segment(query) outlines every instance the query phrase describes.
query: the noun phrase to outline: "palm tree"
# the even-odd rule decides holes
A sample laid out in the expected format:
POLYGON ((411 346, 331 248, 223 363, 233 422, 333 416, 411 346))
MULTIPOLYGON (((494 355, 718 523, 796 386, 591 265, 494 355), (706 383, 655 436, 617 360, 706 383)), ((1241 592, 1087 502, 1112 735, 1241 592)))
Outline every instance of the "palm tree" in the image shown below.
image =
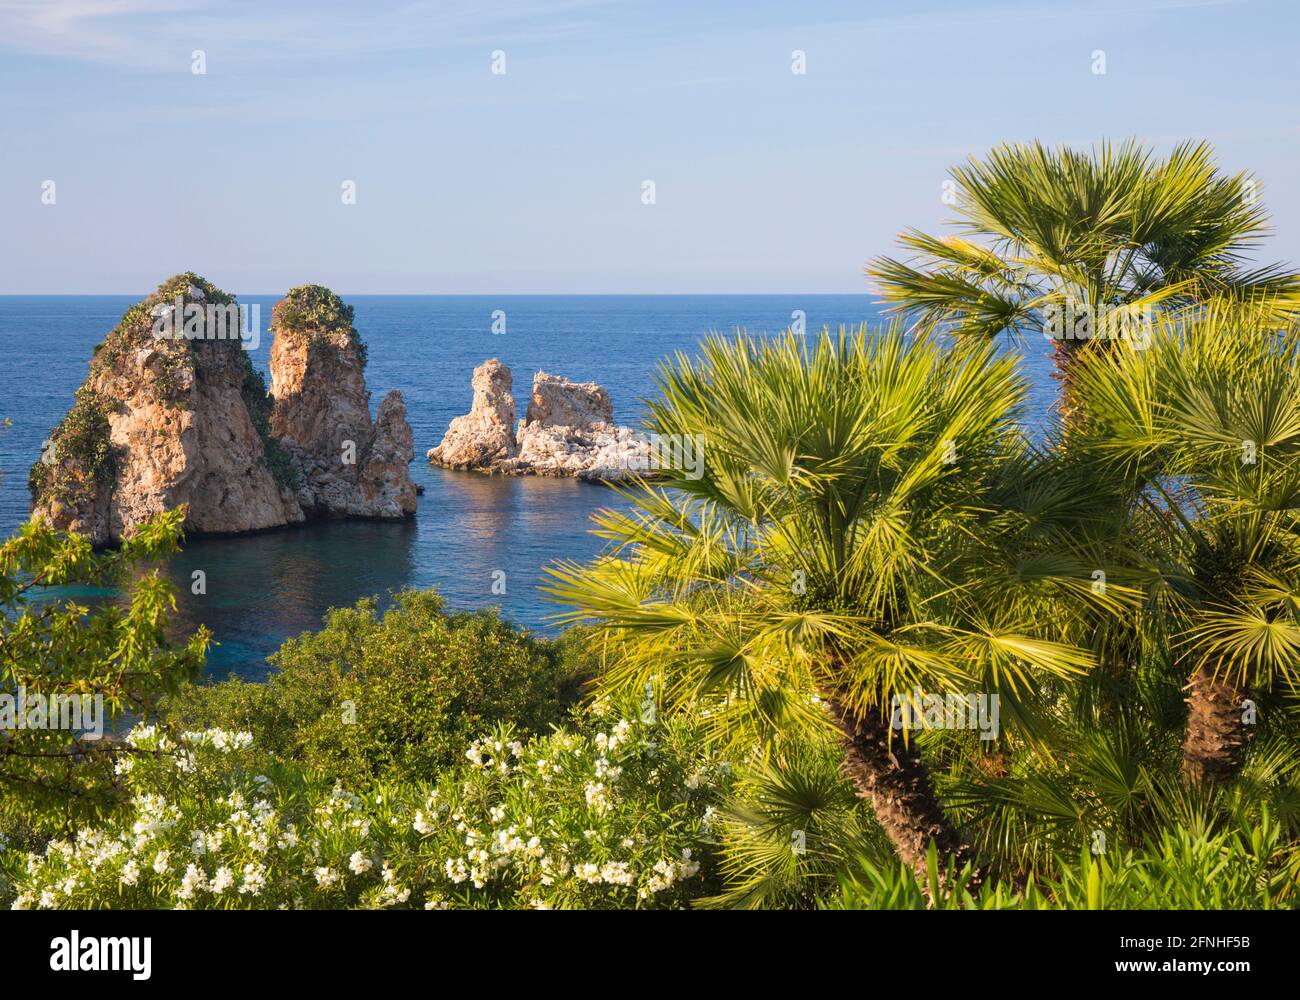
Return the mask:
POLYGON ((591 623, 615 640, 603 684, 652 692, 670 704, 705 702, 720 738, 775 746, 807 725, 832 725, 843 748, 845 770, 906 863, 924 870, 928 844, 964 860, 962 837, 946 815, 900 705, 917 693, 997 696, 1002 722, 1033 731, 1035 695, 1043 678, 1074 679, 1093 663, 1088 652, 1050 637, 1081 607, 1112 606, 1117 597, 1093 592, 1088 559, 1059 528, 1082 492, 1056 488, 1041 474, 1014 421, 1025 392, 1013 359, 987 342, 968 341, 946 350, 933 337, 910 338, 896 323, 884 331, 825 333, 814 344, 791 333, 775 340, 709 338, 696 361, 679 355, 661 368, 648 427, 662 442, 699 441, 705 460, 701 476, 678 465, 658 470, 661 482, 639 482, 625 491, 631 512, 602 511, 596 531, 613 545, 589 566, 566 563, 554 568, 550 594, 572 606, 562 620, 591 623))
POLYGON ((1188 720, 1184 745, 1183 774, 1194 783, 1217 783, 1239 772, 1257 713, 1254 698, 1296 694, 1300 679, 1300 367, 1300 329, 1273 330, 1272 317, 1258 310, 1215 305, 1180 320, 1162 319, 1149 350, 1118 353, 1080 370, 1076 388, 1085 413, 1075 440, 1077 452, 1123 477, 1131 507, 1129 538, 1160 570, 1152 590, 1153 608, 1170 643, 1165 653, 1187 681, 1188 720))
POLYGON ((899 238, 900 245, 917 256, 910 263, 883 256, 866 267, 887 302, 928 326, 948 323, 957 332, 986 337, 1001 333, 1046 335, 1053 343, 1056 376, 1063 389, 1058 407, 1067 427, 1075 420, 1074 370, 1078 359, 1097 350, 1097 344, 1141 335, 1152 311, 1214 300, 1267 301, 1278 314, 1294 315, 1300 308, 1300 276, 1279 265, 1247 268, 1246 256, 1270 230, 1256 180, 1243 173, 1227 176, 1218 172, 1208 143, 1183 143, 1163 159, 1131 140, 1120 145, 1101 144, 1089 155, 1066 148, 1052 149, 1041 144, 997 146, 983 161, 973 159, 951 171, 958 234, 940 239, 911 229, 899 238))

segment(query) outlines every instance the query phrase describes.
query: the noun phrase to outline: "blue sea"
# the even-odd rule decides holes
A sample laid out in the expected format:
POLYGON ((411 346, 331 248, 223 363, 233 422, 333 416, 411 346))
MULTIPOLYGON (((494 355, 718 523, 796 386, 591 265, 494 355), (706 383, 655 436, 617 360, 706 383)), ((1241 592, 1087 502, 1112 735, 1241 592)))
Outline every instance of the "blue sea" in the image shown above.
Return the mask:
MULTIPOLYGON (((808 331, 879 320, 879 310, 863 295, 655 296, 352 296, 356 325, 369 347, 367 379, 374 407, 391 388, 403 391, 416 442, 413 480, 424 488, 416 518, 406 523, 324 522, 242 537, 192 540, 165 568, 177 585, 180 631, 205 622, 218 642, 208 659, 211 676, 266 677, 266 657, 290 636, 318 628, 325 610, 405 587, 436 587, 455 609, 496 605, 517 625, 548 632, 556 609, 538 590, 543 567, 558 559, 586 559, 599 551, 601 542, 588 533, 591 512, 619 498, 602 485, 547 478, 487 477, 432 468, 422 456, 440 441, 451 419, 469 409, 471 370, 489 357, 498 357, 513 370, 516 402, 522 414, 537 369, 608 387, 618 423, 639 423, 659 359, 694 347, 709 331, 771 333, 787 328, 796 309, 806 314, 808 331), (192 596, 188 583, 195 568, 207 573, 207 594, 192 596), (492 594, 493 573, 505 571, 506 594, 492 594), (495 310, 505 311, 506 333, 492 333, 495 310)), ((8 416, 13 424, 0 430, 0 536, 9 535, 28 515, 27 475, 44 439, 72 403, 74 391, 85 378, 92 349, 143 294, 131 296, 0 296, 0 423, 8 416)), ((1045 414, 1054 394, 1044 345, 1025 345, 1023 363, 1033 383, 1029 419, 1045 414)), ((240 296, 240 302, 260 305, 264 327, 278 296, 240 296)), ((270 343, 265 331, 253 363, 266 372, 270 343)))

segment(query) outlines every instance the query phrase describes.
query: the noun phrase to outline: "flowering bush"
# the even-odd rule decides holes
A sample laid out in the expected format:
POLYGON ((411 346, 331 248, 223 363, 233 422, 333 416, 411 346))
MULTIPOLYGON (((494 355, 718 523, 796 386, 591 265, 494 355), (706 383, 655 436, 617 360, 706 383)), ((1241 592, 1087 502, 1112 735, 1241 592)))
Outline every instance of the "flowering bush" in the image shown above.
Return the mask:
POLYGON ((136 727, 117 769, 131 794, 127 805, 102 828, 81 830, 73 841, 53 840, 41 855, 0 848, 0 896, 16 908, 230 908, 675 907, 717 888, 711 828, 716 804, 730 784, 730 769, 705 747, 692 719, 671 719, 654 723, 589 714, 568 729, 521 743, 507 724, 469 746, 464 767, 446 772, 435 785, 376 785, 352 791, 267 757, 246 733, 210 729, 173 735, 151 726, 136 727))

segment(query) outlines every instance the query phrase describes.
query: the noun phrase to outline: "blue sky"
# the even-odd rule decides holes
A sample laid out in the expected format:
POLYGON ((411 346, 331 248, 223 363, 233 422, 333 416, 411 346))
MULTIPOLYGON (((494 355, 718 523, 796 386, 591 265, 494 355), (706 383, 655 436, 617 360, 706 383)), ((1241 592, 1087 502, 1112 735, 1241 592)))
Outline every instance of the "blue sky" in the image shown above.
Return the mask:
POLYGON ((266 3, 237 0, 0 0, 0 293, 145 292, 171 273, 192 269, 235 292, 272 294, 311 280, 347 293, 866 292, 860 268, 908 225, 937 229, 948 214, 939 197, 947 166, 1001 141, 1034 139, 1088 145, 1100 138, 1142 137, 1161 149, 1187 136, 1212 140, 1224 169, 1256 172, 1278 231, 1261 256, 1300 262, 1300 72, 1294 47, 1300 20, 1294 0, 926 0, 843 3, 704 3, 619 0, 489 0, 266 3), (342 181, 356 181, 356 205, 342 204, 342 181), (807 74, 790 72, 795 49, 806 52, 807 74), (45 180, 55 180, 57 204, 40 203, 45 180), (491 73, 493 50, 506 53, 506 74, 491 73), (192 73, 193 50, 205 52, 207 74, 192 73), (655 181, 656 204, 641 203, 646 179, 655 181), (1106 74, 1091 71, 1097 49, 1106 53, 1106 74))

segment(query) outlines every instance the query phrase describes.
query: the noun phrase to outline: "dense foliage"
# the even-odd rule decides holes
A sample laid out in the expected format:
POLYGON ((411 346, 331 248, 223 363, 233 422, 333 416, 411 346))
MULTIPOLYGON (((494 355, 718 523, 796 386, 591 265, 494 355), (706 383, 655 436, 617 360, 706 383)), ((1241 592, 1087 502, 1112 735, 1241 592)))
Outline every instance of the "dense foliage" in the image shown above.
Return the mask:
POLYGON ((1149 348, 1097 358, 1079 369, 1076 386, 1083 413, 1068 446, 1093 472, 1098 503, 1109 493, 1125 515, 1121 528, 1132 563, 1145 565, 1147 602, 1109 630, 1126 653, 1166 669, 1188 687, 1190 709, 1184 753, 1188 778, 1198 781, 1223 780, 1239 770, 1254 731, 1294 732, 1297 686, 1300 682, 1300 374, 1296 367, 1300 328, 1276 329, 1253 310, 1215 308, 1161 321, 1149 348))
POLYGON ((1142 850, 1097 856, 1085 848, 1074 858, 1064 859, 1056 879, 1040 884, 1032 881, 1023 889, 1009 882, 972 886, 969 870, 942 867, 935 852, 930 853, 924 879, 903 865, 882 867, 865 860, 844 875, 840 894, 827 903, 829 909, 1101 909, 1124 910, 1263 909, 1296 908, 1296 858, 1279 827, 1266 821, 1217 833, 1179 829, 1167 830, 1142 850))
POLYGON ((1029 883, 972 881, 972 873, 930 850, 921 875, 900 864, 867 810, 840 775, 830 745, 805 744, 793 757, 738 767, 706 739, 707 728, 693 714, 659 715, 648 702, 626 704, 621 712, 600 701, 551 735, 522 740, 505 724, 468 744, 462 761, 433 780, 381 782, 349 787, 266 754, 248 732, 137 727, 116 767, 128 801, 105 821, 30 851, 0 842, 0 901, 19 908, 678 908, 682 906, 880 908, 1270 908, 1295 906, 1299 863, 1292 835, 1266 811, 1216 827, 1168 826, 1134 848, 1066 850, 1029 883))
POLYGON ((265 685, 232 679, 216 685, 189 688, 173 699, 168 715, 189 729, 212 727, 251 731, 260 747, 284 759, 358 786, 372 779, 428 778, 462 758, 467 743, 498 723, 513 723, 521 733, 543 732, 563 719, 587 667, 580 645, 543 640, 517 632, 494 611, 446 614, 444 602, 435 592, 404 591, 382 615, 374 598, 361 601, 355 608, 331 610, 321 630, 288 640, 270 661, 275 671, 265 685))
POLYGON ((866 268, 885 302, 925 328, 941 327, 961 336, 1046 336, 1052 343, 1061 396, 1056 406, 1068 426, 1077 412, 1073 376, 1078 361, 1125 344, 1143 344, 1153 315, 1204 303, 1247 304, 1283 321, 1300 315, 1300 274, 1281 264, 1256 265, 1250 258, 1271 230, 1258 179, 1246 173, 1221 174, 1209 143, 1182 142, 1163 158, 1131 139, 1119 145, 1103 142, 1090 152, 1035 143, 1003 145, 950 171, 955 233, 940 237, 909 229, 898 241, 910 258, 880 257, 866 268))
MULTIPOLYGON (((553 591, 623 653, 601 676, 607 690, 661 689, 673 705, 707 705, 719 739, 763 741, 788 762, 823 720, 839 730, 844 767, 898 854, 924 882, 932 845, 970 869, 972 887, 1065 879, 1077 850, 1165 854, 1184 832, 1216 844, 1235 827, 1269 831, 1268 899, 1291 901, 1300 823, 1300 726, 1295 709, 1297 529, 1295 335, 1271 331, 1258 312, 1219 307, 1163 318, 1149 344, 1098 357, 1080 368, 1077 385, 1087 408, 1067 441, 1040 450, 996 431, 1017 400, 993 353, 968 341, 936 354, 930 335, 905 340, 899 331, 775 341, 709 341, 699 361, 679 359, 664 370, 651 428, 660 435, 693 434, 707 440, 705 475, 671 469, 668 484, 639 483, 627 491, 633 510, 604 512, 599 530, 616 544, 593 564, 559 566, 553 591), (917 691, 985 695, 1000 703, 1003 728, 988 740, 967 725, 937 729, 890 718, 889 708, 917 691)), ((730 900, 746 904, 798 899, 780 883, 791 864, 783 837, 750 822, 729 845, 730 900)), ((877 834, 846 812, 840 850, 877 834)))
POLYGON ((168 639, 167 628, 175 596, 156 569, 141 573, 139 565, 176 551, 183 509, 157 517, 111 553, 94 553, 86 538, 54 531, 35 521, 0 546, 0 761, 0 835, 16 842, 43 836, 102 814, 117 802, 113 764, 131 749, 110 738, 115 721, 127 715, 146 716, 154 712, 160 699, 200 673, 208 638, 204 629, 179 646, 168 639), (102 588, 112 585, 125 586, 120 604, 78 601, 76 588, 102 588), (79 720, 79 727, 61 724, 79 720))
POLYGON ((704 441, 705 473, 671 468, 665 485, 642 483, 629 490, 633 512, 604 512, 599 523, 613 550, 589 566, 559 566, 552 593, 575 608, 569 618, 597 625, 623 653, 603 677, 609 686, 661 686, 672 703, 717 703, 719 728, 777 741, 829 721, 839 729, 851 767, 904 858, 919 866, 932 836, 946 852, 960 850, 960 838, 943 817, 920 760, 899 731, 890 745, 891 704, 918 691, 999 699, 1003 726, 1035 731, 1042 697, 1086 673, 1094 659, 1070 634, 1073 620, 1113 608, 1120 589, 1097 592, 1087 574, 1097 555, 1069 529, 1074 498, 1064 471, 1033 455, 1014 422, 1025 391, 1012 359, 975 340, 946 349, 933 337, 910 338, 896 326, 808 338, 709 340, 699 360, 680 359, 660 372, 662 400, 652 404, 652 431, 664 436, 687 435, 704 441))

